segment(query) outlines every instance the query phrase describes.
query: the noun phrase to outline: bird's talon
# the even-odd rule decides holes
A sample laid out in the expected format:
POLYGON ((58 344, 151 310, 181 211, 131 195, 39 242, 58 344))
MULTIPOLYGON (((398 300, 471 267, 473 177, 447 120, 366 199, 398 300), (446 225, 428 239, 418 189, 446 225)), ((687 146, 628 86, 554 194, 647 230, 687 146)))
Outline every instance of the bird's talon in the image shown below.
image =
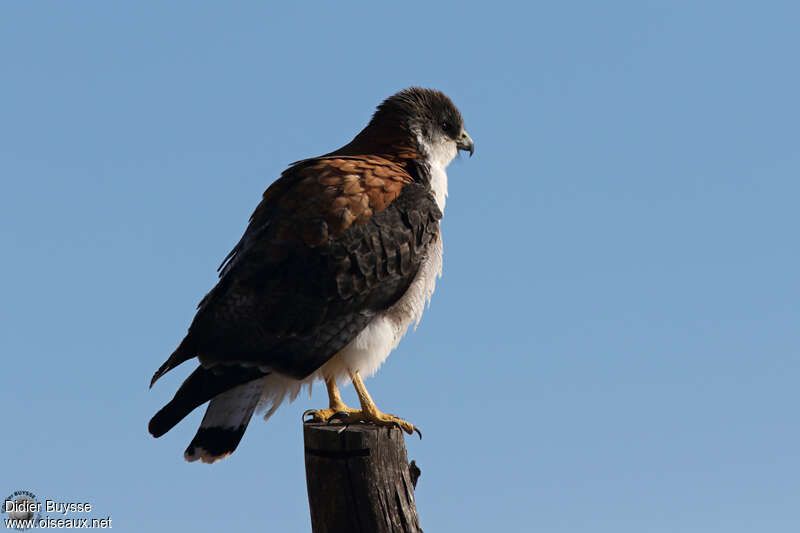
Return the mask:
POLYGON ((419 435, 419 439, 422 440, 422 435, 421 431, 418 427, 414 426, 414 431, 419 435))
POLYGON ((334 422, 346 420, 350 415, 350 413, 343 411, 339 411, 334 413, 328 418, 327 422, 328 426, 334 422))

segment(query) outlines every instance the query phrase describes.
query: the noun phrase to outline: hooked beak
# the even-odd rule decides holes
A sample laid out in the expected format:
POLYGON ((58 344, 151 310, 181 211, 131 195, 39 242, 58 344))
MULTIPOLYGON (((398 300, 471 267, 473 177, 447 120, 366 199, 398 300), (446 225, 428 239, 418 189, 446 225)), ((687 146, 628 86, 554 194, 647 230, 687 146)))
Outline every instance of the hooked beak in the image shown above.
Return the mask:
POLYGON ((466 131, 462 130, 461 134, 457 142, 457 150, 469 151, 471 158, 474 152, 474 142, 466 131))

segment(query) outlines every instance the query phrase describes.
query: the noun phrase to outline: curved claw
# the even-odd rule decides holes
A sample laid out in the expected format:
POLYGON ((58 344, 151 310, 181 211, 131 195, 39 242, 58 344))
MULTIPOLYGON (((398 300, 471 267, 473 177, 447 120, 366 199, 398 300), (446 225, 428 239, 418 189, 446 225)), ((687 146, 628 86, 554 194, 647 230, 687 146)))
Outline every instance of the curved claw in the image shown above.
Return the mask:
POLYGON ((343 420, 350 416, 349 412, 343 411, 339 411, 330 416, 330 417, 327 422, 328 426, 329 425, 334 421, 343 420))
POLYGON ((301 421, 304 423, 308 422, 305 417, 316 412, 316 410, 314 409, 309 409, 305 411, 304 411, 301 416, 301 421))
MULTIPOLYGON (((398 421, 393 420, 392 423, 393 426, 399 429, 400 429, 402 433, 404 430, 403 428, 398 421)), ((419 436, 420 440, 422 439, 422 435, 421 430, 417 427, 412 425, 413 431, 417 433, 419 436)))

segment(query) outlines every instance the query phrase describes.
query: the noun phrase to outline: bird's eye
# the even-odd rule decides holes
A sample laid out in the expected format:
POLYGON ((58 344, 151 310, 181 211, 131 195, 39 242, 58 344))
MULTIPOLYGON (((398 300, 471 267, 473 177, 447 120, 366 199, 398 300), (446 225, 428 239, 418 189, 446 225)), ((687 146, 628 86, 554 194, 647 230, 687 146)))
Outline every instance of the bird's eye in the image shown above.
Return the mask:
POLYGON ((450 130, 450 126, 449 122, 445 120, 446 121, 442 121, 441 124, 440 124, 443 131, 447 132, 450 130))

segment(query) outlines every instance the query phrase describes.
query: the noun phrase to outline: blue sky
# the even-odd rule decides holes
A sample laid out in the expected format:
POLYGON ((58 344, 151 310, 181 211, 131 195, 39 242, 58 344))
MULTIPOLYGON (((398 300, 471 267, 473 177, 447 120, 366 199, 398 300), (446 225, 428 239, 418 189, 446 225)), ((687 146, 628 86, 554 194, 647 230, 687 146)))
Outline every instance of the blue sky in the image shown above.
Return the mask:
POLYGON ((299 415, 326 402, 322 388, 282 409, 267 423, 254 420, 234 457, 211 467, 183 462, 182 453, 203 415, 198 411, 158 441, 146 433, 147 420, 171 395, 190 369, 187 363, 148 390, 149 377, 180 341, 202 295, 215 283, 215 267, 238 239, 262 192, 290 162, 336 149, 361 129, 380 100, 411 84, 442 89, 460 106, 477 153, 453 162, 444 228, 444 276, 418 330, 405 339, 367 386, 380 406, 421 426, 425 439, 407 439, 408 453, 423 469, 416 500, 425 531, 670 532, 792 532, 800 529, 800 431, 797 414, 800 373, 800 250, 797 245, 800 162, 800 72, 797 67, 799 8, 792 2, 349 3, 336 5, 186 2, 4 2, 0 10, 0 181, 0 262, 3 435, 0 441, 0 492, 27 489, 44 498, 93 503, 93 516, 111 515, 118 531, 210 531, 229 530, 309 531, 299 415))

